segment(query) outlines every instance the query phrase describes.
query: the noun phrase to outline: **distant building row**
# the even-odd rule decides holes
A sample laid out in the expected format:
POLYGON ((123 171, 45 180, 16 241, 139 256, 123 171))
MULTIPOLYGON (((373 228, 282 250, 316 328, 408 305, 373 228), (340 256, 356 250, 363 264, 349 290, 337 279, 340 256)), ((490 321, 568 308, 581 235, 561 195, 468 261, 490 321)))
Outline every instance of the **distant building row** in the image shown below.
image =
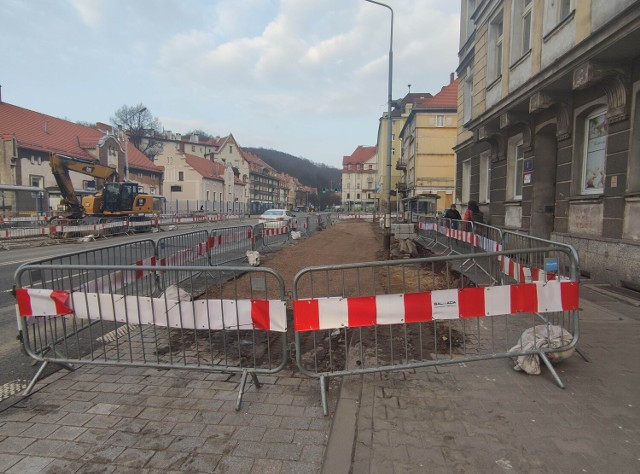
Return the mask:
MULTIPOLYGON (((434 196, 437 200, 437 209, 443 210, 449 207, 454 200, 456 166, 454 149, 456 141, 457 119, 457 95, 458 83, 452 75, 448 84, 435 95, 428 93, 410 93, 395 103, 391 114, 392 130, 390 183, 391 195, 390 199, 391 211, 407 216, 415 209, 419 200, 425 196, 434 196)), ((342 178, 342 202, 345 209, 360 210, 374 209, 382 211, 386 208, 386 184, 389 121, 386 113, 380 118, 376 146, 359 146, 352 155, 343 157, 342 178)))
MULTIPOLYGON (((108 125, 99 123, 94 127, 84 126, 0 101, 0 184, 7 190, 15 186, 42 191, 47 197, 38 211, 55 210, 60 200, 60 193, 48 163, 49 152, 93 160, 117 168, 120 178, 140 183, 145 192, 164 198, 166 211, 204 210, 227 213, 259 213, 268 208, 292 208, 308 206, 309 194, 315 194, 317 190, 303 185, 295 178, 274 169, 254 154, 244 151, 236 142, 233 135, 202 141, 196 136, 183 136, 171 133, 155 134, 152 139, 162 144, 162 150, 153 162, 127 141, 125 135, 108 125)), ((102 184, 87 176, 72 172, 71 177, 78 194, 94 193, 102 184)), ((2 192, 2 213, 4 217, 14 215, 19 211, 13 192, 2 192)))

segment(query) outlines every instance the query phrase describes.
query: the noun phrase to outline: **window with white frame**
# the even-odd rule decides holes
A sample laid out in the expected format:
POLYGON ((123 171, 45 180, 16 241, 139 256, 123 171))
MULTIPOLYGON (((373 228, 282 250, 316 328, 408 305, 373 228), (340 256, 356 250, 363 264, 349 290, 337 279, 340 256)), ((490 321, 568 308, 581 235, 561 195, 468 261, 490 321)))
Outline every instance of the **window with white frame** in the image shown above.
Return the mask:
POLYGON ((515 147, 514 161, 513 186, 513 195, 514 199, 518 200, 522 200, 523 175, 524 165, 524 156, 523 143, 521 140, 515 147))
POLYGON ((466 123, 472 118, 473 96, 473 72, 471 67, 467 67, 466 75, 464 80, 463 97, 463 122, 466 123))
POLYGON ((630 153, 629 155, 627 177, 627 192, 635 192, 640 191, 640 135, 637 131, 640 126, 640 81, 634 85, 634 94, 633 111, 632 115, 633 119, 631 130, 636 130, 636 132, 631 134, 630 153))
POLYGON ((513 0, 512 7, 512 17, 511 50, 510 57, 511 63, 514 63, 531 50, 532 14, 533 0, 513 0))
POLYGON ((462 167, 462 202, 467 203, 470 198, 471 171, 471 160, 468 159, 463 162, 462 167))
POLYGON ((473 14, 475 10, 476 4, 476 0, 467 0, 466 23, 466 33, 465 40, 470 37, 474 30, 473 14))
POLYGON ((530 50, 531 46, 531 38, 532 16, 532 7, 533 3, 532 0, 524 0, 524 4, 523 8, 521 25, 522 23, 521 46, 522 46, 521 51, 523 55, 530 50))
POLYGON ((503 13, 499 12, 490 23, 490 25, 488 57, 488 76, 489 82, 492 82, 501 76, 503 56, 503 13))
POLYGON ((439 127, 444 127, 445 125, 445 116, 443 115, 436 115, 436 126, 439 127))
POLYGON ((479 201, 482 203, 486 203, 490 201, 490 184, 489 186, 490 178, 490 152, 486 152, 480 155, 479 183, 479 201))
POLYGON ((590 114, 585 120, 584 127, 583 158, 581 180, 581 192, 584 194, 601 194, 604 190, 605 180, 607 135, 608 131, 606 113, 606 108, 601 108, 590 114))
POLYGON ((558 23, 564 20, 575 8, 575 0, 557 0, 557 17, 558 23))
POLYGON ((30 183, 32 187, 42 188, 43 178, 42 176, 35 176, 31 175, 30 178, 30 183))

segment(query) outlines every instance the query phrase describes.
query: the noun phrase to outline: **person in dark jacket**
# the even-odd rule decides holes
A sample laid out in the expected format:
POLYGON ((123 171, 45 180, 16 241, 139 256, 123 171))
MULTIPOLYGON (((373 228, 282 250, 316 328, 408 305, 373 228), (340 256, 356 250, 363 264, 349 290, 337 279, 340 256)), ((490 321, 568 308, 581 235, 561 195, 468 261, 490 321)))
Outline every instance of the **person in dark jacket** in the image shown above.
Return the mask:
POLYGON ((460 220, 462 219, 461 215, 457 209, 456 204, 451 204, 450 208, 445 211, 443 215, 444 219, 445 218, 456 220, 460 220))

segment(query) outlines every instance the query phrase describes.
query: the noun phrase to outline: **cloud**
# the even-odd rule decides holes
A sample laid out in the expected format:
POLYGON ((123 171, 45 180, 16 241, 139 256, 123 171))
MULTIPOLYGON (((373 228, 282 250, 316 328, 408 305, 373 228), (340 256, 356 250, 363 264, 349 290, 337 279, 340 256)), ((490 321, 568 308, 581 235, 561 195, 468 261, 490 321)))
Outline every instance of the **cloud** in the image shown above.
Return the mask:
POLYGON ((103 0, 69 0, 71 5, 75 10, 85 24, 91 27, 96 27, 100 23, 103 4, 103 0))

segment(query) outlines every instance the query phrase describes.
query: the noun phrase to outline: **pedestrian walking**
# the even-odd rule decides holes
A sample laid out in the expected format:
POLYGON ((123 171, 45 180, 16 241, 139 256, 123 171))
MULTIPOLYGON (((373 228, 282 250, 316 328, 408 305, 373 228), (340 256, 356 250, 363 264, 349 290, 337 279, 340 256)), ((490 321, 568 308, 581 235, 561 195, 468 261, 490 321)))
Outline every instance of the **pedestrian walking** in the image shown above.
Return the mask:
POLYGON ((456 220, 460 220, 462 219, 461 215, 457 209, 457 208, 456 204, 451 204, 450 208, 448 209, 444 212, 443 217, 446 218, 456 220))

